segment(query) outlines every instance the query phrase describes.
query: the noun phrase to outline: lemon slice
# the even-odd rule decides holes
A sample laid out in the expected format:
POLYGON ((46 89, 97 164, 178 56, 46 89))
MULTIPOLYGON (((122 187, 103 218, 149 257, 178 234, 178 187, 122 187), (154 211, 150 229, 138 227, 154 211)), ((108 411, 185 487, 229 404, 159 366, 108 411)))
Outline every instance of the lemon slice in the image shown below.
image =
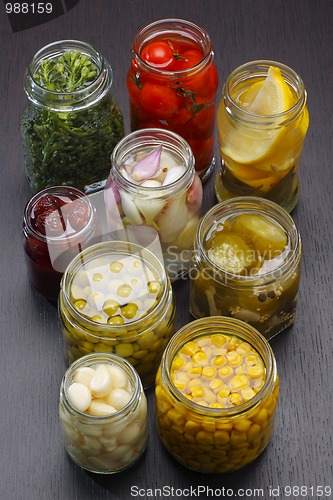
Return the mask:
MULTIPOLYGON (((272 154, 279 145, 280 137, 284 132, 283 128, 279 130, 269 129, 251 128, 238 122, 232 128, 223 130, 224 136, 220 136, 221 144, 221 148, 224 154, 236 162, 243 164, 250 164, 257 163, 256 168, 261 169, 260 162, 272 154)), ((271 66, 268 71, 266 78, 262 81, 256 81, 239 99, 239 105, 245 110, 260 116, 273 116, 283 112, 291 108, 294 103, 294 97, 288 85, 284 80, 282 76, 279 68, 271 66)), ((263 164, 262 169, 267 171, 267 166, 263 164)))

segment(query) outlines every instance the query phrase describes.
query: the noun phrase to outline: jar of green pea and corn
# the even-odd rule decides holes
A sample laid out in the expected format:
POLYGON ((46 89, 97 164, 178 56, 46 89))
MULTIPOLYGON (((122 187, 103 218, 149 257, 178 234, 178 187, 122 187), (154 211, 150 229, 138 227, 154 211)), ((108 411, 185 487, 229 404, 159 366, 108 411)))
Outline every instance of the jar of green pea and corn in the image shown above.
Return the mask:
POLYGON ((59 297, 59 313, 63 328, 65 357, 68 364, 87 354, 100 352, 116 354, 126 359, 137 369, 145 388, 153 383, 162 354, 168 341, 174 332, 174 321, 175 311, 174 300, 170 281, 161 262, 153 253, 139 245, 123 241, 108 241, 91 246, 71 261, 63 275, 59 297))

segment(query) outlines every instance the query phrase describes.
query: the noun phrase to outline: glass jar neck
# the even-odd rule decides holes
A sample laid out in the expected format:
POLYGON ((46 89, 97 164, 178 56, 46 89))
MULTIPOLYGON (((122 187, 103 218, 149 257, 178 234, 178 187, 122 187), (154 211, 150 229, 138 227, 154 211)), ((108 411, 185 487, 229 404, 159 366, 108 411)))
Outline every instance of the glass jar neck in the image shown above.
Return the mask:
POLYGON ((111 158, 111 174, 119 190, 123 190, 136 197, 149 197, 153 194, 154 198, 174 196, 177 192, 181 192, 188 189, 191 185, 195 177, 194 157, 190 147, 186 141, 176 133, 155 128, 136 131, 130 134, 123 139, 118 143, 113 151, 111 158), (121 170, 125 163, 132 158, 137 153, 148 153, 154 149, 158 148, 160 145, 178 157, 181 163, 186 169, 183 175, 175 181, 165 186, 155 187, 149 187, 141 186, 122 175, 121 170))
POLYGON ((90 45, 81 41, 71 40, 62 40, 50 44, 42 48, 35 54, 26 71, 24 85, 24 89, 30 102, 42 108, 58 112, 66 112, 82 110, 93 105, 105 96, 110 89, 112 84, 112 70, 109 64, 97 50, 90 45), (51 91, 42 87, 34 78, 36 71, 42 62, 48 59, 53 59, 58 57, 68 51, 77 51, 89 57, 99 70, 96 79, 84 88, 73 92, 61 92, 51 91))
POLYGON ((137 373, 127 360, 115 354, 104 356, 97 354, 89 354, 78 359, 68 368, 63 378, 61 386, 61 399, 66 409, 70 414, 86 424, 93 423, 99 424, 115 422, 128 416, 136 410, 140 402, 140 397, 143 390, 141 381, 137 373), (128 403, 121 409, 111 415, 101 416, 93 416, 79 410, 72 405, 68 397, 68 390, 74 378, 75 371, 81 367, 94 367, 104 363, 116 365, 125 371, 131 385, 133 389, 133 393, 128 403))
POLYGON ((274 61, 259 60, 244 64, 233 71, 229 76, 226 81, 222 91, 224 106, 231 118, 241 121, 243 125, 260 128, 274 128, 283 126, 296 119, 302 112, 306 106, 307 96, 303 81, 297 73, 287 66, 281 63, 274 61), (270 115, 259 115, 244 109, 239 105, 234 96, 238 97, 239 93, 234 91, 240 86, 243 92, 260 79, 263 80, 267 75, 270 66, 278 67, 281 72, 282 77, 291 89, 296 98, 294 105, 289 109, 281 113, 270 115))
POLYGON ((136 244, 123 241, 110 241, 95 244, 83 251, 73 259, 65 271, 61 281, 59 300, 59 305, 60 309, 64 308, 75 325, 79 325, 85 328, 90 335, 95 338, 105 339, 105 335, 109 339, 117 339, 121 338, 122 334, 126 334, 126 338, 129 342, 140 335, 145 333, 152 325, 156 326, 157 323, 162 320, 164 313, 170 305, 172 300, 172 291, 170 281, 160 260, 150 251, 136 244), (70 292, 73 279, 78 271, 87 264, 102 255, 109 253, 114 255, 116 252, 122 255, 135 255, 140 259, 153 268, 157 275, 162 288, 162 292, 160 297, 159 302, 153 310, 145 316, 133 321, 120 325, 96 323, 83 315, 73 307, 70 298, 70 292), (133 331, 133 338, 128 330, 133 331), (97 326, 99 334, 96 330, 97 326))
POLYGON ((170 79, 170 75, 174 75, 178 78, 198 73, 208 66, 212 62, 214 55, 210 38, 207 32, 197 25, 188 21, 180 19, 176 19, 170 18, 157 21, 149 24, 142 28, 137 34, 133 42, 132 51, 136 62, 139 68, 152 73, 170 79), (197 65, 192 68, 180 71, 171 71, 154 68, 145 62, 141 57, 143 47, 150 41, 157 38, 163 39, 165 38, 170 39, 178 37, 186 38, 192 40, 195 44, 201 48, 203 54, 203 58, 197 65))
POLYGON ((276 361, 272 350, 269 344, 263 336, 253 327, 238 320, 232 318, 224 317, 211 316, 208 323, 207 318, 199 319, 182 327, 170 340, 164 352, 161 363, 161 372, 162 382, 168 389, 174 398, 182 403, 187 409, 200 415, 204 415, 217 418, 229 417, 243 413, 248 411, 256 406, 272 392, 277 376, 276 361), (188 400, 175 386, 172 381, 171 374, 171 368, 172 362, 175 356, 188 341, 192 341, 196 338, 215 334, 222 334, 235 336, 244 341, 249 343, 259 354, 262 358, 266 369, 266 379, 264 385, 256 395, 251 399, 237 406, 229 408, 221 408, 217 409, 208 407, 203 407, 188 400))
POLYGON ((46 189, 35 194, 27 203, 24 211, 23 222, 23 229, 28 236, 32 236, 39 241, 48 245, 54 245, 58 246, 65 242, 66 247, 80 243, 83 244, 88 241, 94 236, 97 228, 97 223, 95 210, 89 199, 84 193, 77 189, 69 186, 55 186, 46 189), (69 197, 73 201, 80 199, 84 201, 88 209, 87 221, 84 227, 78 231, 76 231, 71 234, 67 234, 67 229, 62 235, 53 237, 48 235, 44 235, 36 231, 32 224, 32 213, 39 199, 43 198, 43 195, 49 195, 69 197))
POLYGON ((292 218, 285 210, 275 203, 265 199, 249 196, 245 197, 234 198, 229 202, 224 202, 217 205, 210 209, 201 220, 198 228, 194 246, 194 258, 201 269, 205 269, 211 278, 222 284, 226 284, 235 288, 240 288, 266 285, 291 274, 298 267, 301 257, 301 240, 299 232, 292 218), (260 214, 274 220, 278 224, 283 228, 288 237, 290 248, 288 253, 280 267, 272 271, 263 274, 243 275, 235 274, 225 271, 218 267, 209 259, 205 247, 206 236, 214 224, 220 220, 233 216, 241 215, 243 212, 249 213, 260 214))

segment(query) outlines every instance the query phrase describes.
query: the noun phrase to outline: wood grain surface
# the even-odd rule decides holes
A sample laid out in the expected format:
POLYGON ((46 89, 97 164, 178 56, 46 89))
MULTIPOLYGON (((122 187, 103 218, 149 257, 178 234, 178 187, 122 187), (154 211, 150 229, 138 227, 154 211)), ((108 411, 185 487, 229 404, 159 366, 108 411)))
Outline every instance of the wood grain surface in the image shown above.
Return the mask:
MULTIPOLYGON (((173 498, 166 495, 150 495, 148 488, 179 487, 178 498, 186 498, 185 488, 201 485, 214 489, 233 488, 235 498, 302 498, 296 494, 287 495, 283 487, 306 485, 309 489, 305 499, 333 498, 316 494, 316 486, 333 485, 333 347, 333 302, 332 298, 333 260, 333 2, 329 0, 142 0, 80 0, 72 10, 49 22, 26 30, 13 33, 2 2, 0 6, 0 120, 1 126, 0 143, 1 265, 0 405, 0 498, 4 500, 72 500, 131 499, 131 486, 142 488, 140 498, 173 498), (32 194, 25 178, 19 121, 26 99, 23 89, 23 75, 30 58, 41 47, 52 41, 71 38, 88 42, 99 48, 112 65, 114 73, 113 92, 124 113, 127 133, 129 130, 129 112, 125 79, 131 56, 130 49, 134 35, 146 23, 167 17, 188 19, 204 27, 211 35, 220 79, 219 96, 226 77, 237 66, 253 59, 273 59, 289 65, 301 75, 307 88, 310 124, 300 168, 301 196, 293 215, 303 239, 303 266, 296 324, 272 341, 281 380, 281 393, 273 438, 260 458, 240 472, 224 475, 207 475, 191 472, 173 460, 160 443, 155 426, 153 390, 148 390, 150 429, 148 450, 137 465, 119 475, 100 477, 83 471, 69 459, 64 449, 58 419, 58 403, 60 382, 66 367, 62 350, 62 335, 56 309, 34 291, 28 282, 21 242, 21 229, 24 205, 32 194), (278 496, 272 496, 269 488, 281 488, 278 496), (237 494, 238 487, 248 491, 242 496, 237 494)), ((191 320, 188 310, 188 282, 182 281, 174 285, 177 302, 177 328, 191 320)), ((204 209, 216 203, 212 177, 204 187, 204 209)), ((211 494, 201 494, 200 498, 212 498, 211 494)))

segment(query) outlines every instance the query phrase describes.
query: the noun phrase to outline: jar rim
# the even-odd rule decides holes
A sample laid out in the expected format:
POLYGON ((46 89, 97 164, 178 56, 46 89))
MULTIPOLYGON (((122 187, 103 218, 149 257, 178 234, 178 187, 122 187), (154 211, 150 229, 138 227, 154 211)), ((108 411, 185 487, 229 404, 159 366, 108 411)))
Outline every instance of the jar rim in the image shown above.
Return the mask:
POLYGON ((276 203, 270 200, 257 197, 248 196, 246 197, 237 197, 223 201, 212 207, 201 219, 198 226, 195 241, 195 248, 198 252, 200 257, 214 270, 214 277, 222 276, 228 285, 232 282, 232 286, 242 286, 247 285, 252 287, 254 282, 271 281, 276 281, 276 273, 278 272, 280 278, 297 266, 298 262, 295 258, 300 254, 301 246, 301 237, 294 221, 288 212, 276 203), (293 246, 290 253, 279 267, 273 270, 262 274, 242 275, 233 273, 222 269, 215 264, 208 256, 203 244, 204 239, 214 223, 218 221, 218 214, 225 215, 229 213, 233 215, 237 214, 237 208, 241 211, 252 209, 256 213, 265 216, 273 217, 274 221, 279 223, 287 233, 293 246), (211 225, 205 230, 205 226, 209 221, 211 225))
POLYGON ((277 370, 275 357, 272 349, 268 341, 259 331, 249 324, 235 318, 220 316, 211 316, 209 317, 197 319, 181 327, 170 339, 162 356, 161 365, 162 380, 166 383, 168 388, 175 398, 179 400, 188 408, 200 414, 207 413, 212 417, 221 417, 238 415, 245 412, 259 404, 262 399, 266 396, 277 377, 277 370), (266 371, 266 377, 264 385, 253 398, 234 407, 224 408, 218 408, 204 407, 186 398, 175 386, 171 378, 170 370, 172 361, 183 345, 189 340, 214 333, 219 334, 232 335, 248 342, 258 353, 262 358, 264 362, 266 371), (260 350, 252 343, 259 343, 260 350), (185 335, 184 339, 180 340, 183 335, 185 335))
POLYGON ((113 75, 111 66, 104 58, 101 52, 94 47, 89 43, 73 39, 63 39, 48 44, 39 49, 34 55, 30 61, 26 70, 24 80, 24 90, 29 100, 37 106, 46 108, 55 111, 61 111, 80 110, 92 105, 104 97, 112 85, 113 75), (34 74, 40 62, 51 57, 53 58, 73 49, 90 57, 97 67, 99 71, 95 79, 84 88, 70 92, 61 92, 49 90, 40 85, 34 78, 34 74))
POLYGON ((28 201, 24 209, 23 224, 35 238, 42 242, 52 244, 61 243, 64 238, 64 235, 56 236, 43 235, 34 228, 31 223, 31 212, 37 201, 47 194, 58 195, 68 195, 72 193, 76 195, 75 199, 71 200, 83 199, 89 210, 89 218, 85 226, 81 229, 69 235, 65 234, 65 240, 69 243, 83 236, 90 228, 91 223, 95 216, 94 206, 87 195, 80 190, 71 186, 61 185, 57 186, 50 186, 34 194, 28 201))
MULTIPOLYGON (((172 299, 172 295, 170 291, 170 281, 160 260, 149 250, 137 244, 127 241, 113 240, 111 241, 101 242, 90 246, 84 250, 73 259, 67 267, 62 277, 60 287, 60 300, 63 298, 70 315, 91 329, 85 335, 103 340, 107 337, 98 334, 91 330, 97 327, 101 332, 108 333, 107 340, 117 340, 125 338, 129 341, 139 336, 144 334, 147 328, 132 335, 131 333, 123 335, 123 333, 116 333, 120 330, 130 327, 139 329, 141 324, 156 318, 155 327, 163 319, 158 317, 159 313, 172 299), (69 288, 73 278, 80 269, 82 263, 87 263, 91 260, 100 255, 107 255, 116 251, 112 247, 127 248, 131 250, 136 250, 135 255, 140 255, 140 259, 143 259, 142 255, 145 255, 145 262, 148 263, 148 258, 152 260, 154 264, 149 263, 149 267, 153 267, 158 273, 163 290, 162 295, 157 306, 145 316, 121 325, 97 323, 86 317, 73 307, 69 297, 69 288), (103 250, 105 248, 110 250, 100 254, 98 250, 103 250), (85 261, 85 257, 91 255, 91 259, 85 261), (74 270, 77 265, 78 267, 74 270)), ((124 249, 118 251, 124 254, 124 249)), ((128 251, 129 256, 134 254, 128 251)))
POLYGON ((170 77, 172 74, 178 77, 198 72, 208 65, 214 56, 210 36, 206 30, 193 22, 184 19, 172 18, 165 18, 147 24, 140 29, 135 38, 132 47, 132 51, 137 62, 146 70, 150 72, 159 74, 161 76, 170 77), (163 33, 183 33, 182 30, 187 28, 191 30, 194 35, 197 35, 198 41, 202 49, 205 48, 203 59, 193 67, 183 70, 171 71, 155 68, 146 63, 141 57, 140 53, 142 48, 143 43, 149 41, 156 35, 156 31, 163 33), (172 26, 172 28, 167 29, 167 26, 172 26), (165 27, 164 31, 161 27, 165 27))
POLYGON ((136 196, 141 193, 147 195, 152 192, 157 192, 162 196, 178 184, 180 188, 187 189, 192 184, 195 174, 195 161, 193 153, 187 141, 178 134, 172 131, 159 128, 147 128, 135 131, 127 135, 117 143, 111 155, 111 173, 122 188, 125 188, 133 192, 136 196), (134 152, 137 145, 141 148, 145 142, 149 145, 153 145, 157 147, 160 145, 164 146, 164 143, 172 149, 176 150, 176 146, 170 142, 172 140, 182 148, 182 155, 187 165, 187 168, 180 178, 164 186, 154 187, 142 186, 137 184, 126 178, 120 173, 118 168, 121 164, 124 156, 134 152), (127 144, 128 148, 123 151, 119 161, 117 157, 126 146, 127 144))
POLYGON ((83 418, 99 421, 98 423, 112 419, 113 420, 117 420, 121 418, 131 410, 136 402, 138 405, 138 398, 143 389, 141 380, 133 365, 132 365, 124 358, 114 353, 92 353, 83 356, 74 361, 67 369, 63 377, 61 385, 61 393, 65 396, 66 406, 70 408, 72 412, 79 415, 83 418), (123 368, 131 378, 131 381, 134 389, 130 399, 124 407, 114 413, 107 415, 97 416, 88 414, 80 410, 73 405, 68 397, 68 386, 76 369, 81 366, 91 366, 92 364, 103 363, 103 362, 123 368))
POLYGON ((305 107, 307 99, 307 95, 302 78, 290 67, 277 61, 264 59, 262 60, 255 60, 247 62, 239 66, 232 71, 227 78, 223 88, 222 94, 227 101, 229 112, 234 112, 246 122, 251 123, 256 122, 266 126, 270 123, 274 124, 282 119, 282 123, 288 123, 289 120, 294 120, 295 115, 299 114, 305 107), (295 91, 297 96, 297 101, 292 107, 282 112, 271 115, 260 115, 244 109, 237 104, 231 95, 231 90, 238 85, 237 79, 233 86, 234 79, 238 76, 246 76, 248 71, 250 76, 250 68, 257 68, 257 76, 265 76, 270 66, 278 67, 281 71, 283 77, 289 76, 289 83, 295 91))

